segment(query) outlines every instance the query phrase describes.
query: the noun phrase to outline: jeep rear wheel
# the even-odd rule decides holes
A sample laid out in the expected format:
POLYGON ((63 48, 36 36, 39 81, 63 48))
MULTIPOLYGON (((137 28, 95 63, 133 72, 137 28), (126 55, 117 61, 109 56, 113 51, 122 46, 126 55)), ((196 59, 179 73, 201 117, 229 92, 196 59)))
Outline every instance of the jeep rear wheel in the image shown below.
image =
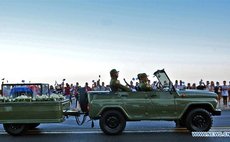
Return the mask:
POLYGON ((26 124, 3 124, 5 131, 9 134, 15 136, 22 135, 25 131, 26 133, 26 131, 28 128, 26 124))
POLYGON ((116 135, 121 134, 124 129, 126 125, 126 121, 124 115, 120 112, 116 110, 110 110, 112 111, 107 111, 104 113, 102 115, 100 119, 100 127, 105 134, 112 135, 116 135))
POLYGON ((194 109, 196 110, 192 110, 188 115, 186 121, 187 129, 191 131, 209 131, 212 125, 212 119, 211 115, 207 110, 203 109, 194 109))

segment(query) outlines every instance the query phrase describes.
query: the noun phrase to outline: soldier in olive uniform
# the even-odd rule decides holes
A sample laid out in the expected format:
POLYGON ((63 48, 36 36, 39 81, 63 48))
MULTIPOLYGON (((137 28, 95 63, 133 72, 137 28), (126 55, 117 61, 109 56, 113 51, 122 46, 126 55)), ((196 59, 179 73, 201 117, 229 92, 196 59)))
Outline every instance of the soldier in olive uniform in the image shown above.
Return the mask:
POLYGON ((110 83, 110 87, 113 92, 122 91, 130 92, 131 90, 127 87, 123 85, 121 85, 119 80, 117 80, 119 71, 115 70, 117 69, 112 69, 110 72, 111 79, 110 83))
POLYGON ((141 91, 152 91, 153 90, 151 86, 151 85, 148 84, 148 80, 147 75, 146 73, 140 73, 142 74, 138 74, 138 78, 140 82, 139 85, 140 92, 141 91))

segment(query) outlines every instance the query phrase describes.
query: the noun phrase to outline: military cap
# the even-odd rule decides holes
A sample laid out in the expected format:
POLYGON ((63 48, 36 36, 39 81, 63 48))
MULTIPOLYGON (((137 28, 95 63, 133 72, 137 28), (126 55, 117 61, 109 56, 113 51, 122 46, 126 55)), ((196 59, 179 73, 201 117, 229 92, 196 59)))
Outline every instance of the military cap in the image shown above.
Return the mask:
POLYGON ((137 76, 138 79, 140 80, 142 77, 142 73, 139 73, 137 76))
POLYGON ((114 74, 120 72, 115 69, 112 69, 110 72, 110 74, 114 74))
POLYGON ((148 77, 146 73, 142 73, 142 76, 143 78, 148 77))
POLYGON ((148 77, 146 73, 139 73, 137 76, 137 77, 139 80, 144 78, 148 77))

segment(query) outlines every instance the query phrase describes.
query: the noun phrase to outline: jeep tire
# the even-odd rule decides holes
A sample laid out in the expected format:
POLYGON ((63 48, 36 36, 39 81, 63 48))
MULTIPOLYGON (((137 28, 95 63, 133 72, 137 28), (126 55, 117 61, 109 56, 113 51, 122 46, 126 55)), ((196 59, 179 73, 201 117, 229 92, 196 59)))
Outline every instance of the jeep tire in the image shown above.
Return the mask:
POLYGON ((198 108, 199 109, 195 109, 189 112, 188 116, 186 118, 186 125, 188 130, 193 131, 209 131, 212 125, 212 119, 211 115, 208 111, 204 109, 198 108))
POLYGON ((100 127, 103 132, 108 135, 116 135, 121 134, 126 126, 126 121, 124 116, 120 111, 114 110, 109 110, 111 111, 107 111, 103 113, 100 119, 100 127))

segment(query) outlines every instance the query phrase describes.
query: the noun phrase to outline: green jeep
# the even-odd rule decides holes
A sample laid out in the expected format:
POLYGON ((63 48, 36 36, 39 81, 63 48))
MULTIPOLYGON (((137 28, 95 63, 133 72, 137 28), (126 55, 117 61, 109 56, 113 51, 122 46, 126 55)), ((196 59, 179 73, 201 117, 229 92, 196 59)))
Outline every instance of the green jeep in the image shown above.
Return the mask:
POLYGON ((161 120, 174 121, 181 126, 186 128, 191 131, 209 131, 212 126, 212 115, 221 115, 221 110, 217 109, 217 94, 211 92, 200 90, 176 90, 173 85, 169 78, 164 70, 159 70, 154 73, 158 80, 159 80, 159 84, 158 88, 152 91, 146 92, 136 91, 138 92, 100 92, 92 91, 88 93, 89 111, 89 115, 91 119, 99 119, 100 127, 105 134, 114 135, 121 134, 124 129, 126 125, 126 121, 155 120, 161 120))

